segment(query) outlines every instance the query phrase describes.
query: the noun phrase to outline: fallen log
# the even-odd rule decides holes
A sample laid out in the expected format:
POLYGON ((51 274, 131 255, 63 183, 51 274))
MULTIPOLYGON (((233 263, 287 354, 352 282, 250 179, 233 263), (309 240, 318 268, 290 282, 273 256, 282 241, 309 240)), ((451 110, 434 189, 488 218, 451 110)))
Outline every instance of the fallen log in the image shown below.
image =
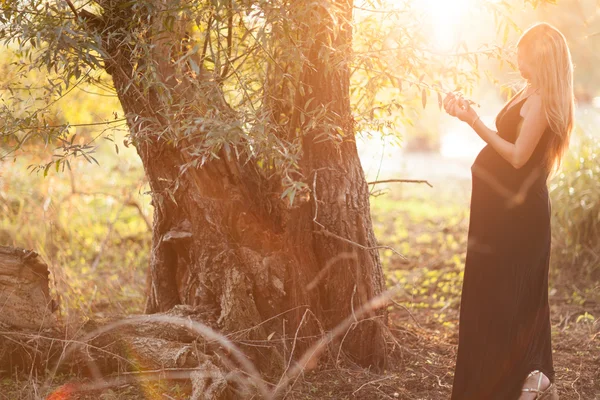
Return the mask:
POLYGON ((47 265, 41 261, 37 253, 23 249, 0 246, 0 323, 6 324, 15 328, 32 329, 44 329, 54 327, 57 321, 54 311, 58 308, 56 303, 49 295, 49 271, 47 265))
POLYGON ((10 374, 14 369, 28 370, 41 366, 52 352, 53 343, 45 341, 37 341, 28 336, 32 334, 53 336, 57 335, 57 319, 56 314, 57 304, 51 297, 49 291, 49 271, 47 265, 43 263, 37 253, 23 249, 0 246, 0 374, 10 374))
POLYGON ((155 373, 162 379, 189 379, 193 387, 193 399, 211 399, 234 398, 232 390, 237 393, 266 392, 258 372, 242 352, 225 337, 212 330, 211 325, 216 326, 212 312, 201 307, 177 306, 165 313, 100 321, 91 320, 82 325, 76 336, 67 337, 65 328, 57 313, 57 302, 50 297, 49 269, 36 252, 16 248, 0 246, 0 375, 10 376, 16 372, 46 374, 46 382, 50 387, 58 372, 91 377, 94 387, 99 383, 106 383, 106 377, 117 377, 119 381, 139 378, 139 374, 155 373))

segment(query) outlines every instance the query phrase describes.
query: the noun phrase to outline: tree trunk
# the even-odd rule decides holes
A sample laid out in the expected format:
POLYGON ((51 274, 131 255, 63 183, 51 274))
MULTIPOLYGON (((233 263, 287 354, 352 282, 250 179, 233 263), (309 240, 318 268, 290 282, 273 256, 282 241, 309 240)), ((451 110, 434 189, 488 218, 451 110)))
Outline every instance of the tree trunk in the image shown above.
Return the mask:
MULTIPOLYGON (((332 138, 317 144, 325 132, 323 127, 307 131, 303 138, 302 172, 311 191, 310 196, 300 197, 290 206, 261 174, 255 161, 238 159, 234 145, 220 147, 216 158, 199 160, 197 154, 188 150, 191 140, 169 136, 178 126, 178 115, 191 114, 201 117, 218 114, 225 120, 236 117, 225 101, 219 83, 210 74, 202 73, 193 80, 177 74, 172 43, 181 40, 182 29, 163 33, 164 20, 157 18, 154 22, 161 32, 152 38, 152 60, 160 85, 140 85, 131 52, 112 35, 106 37, 107 67, 128 120, 132 138, 141 158, 150 184, 154 209, 153 237, 148 284, 147 313, 164 312, 179 304, 202 308, 214 327, 239 341, 259 365, 277 369, 290 357, 298 357, 310 340, 301 340, 331 329, 384 289, 383 276, 370 216, 368 189, 356 150, 349 97, 349 62, 352 37, 351 30, 352 1, 332 0, 332 6, 339 8, 343 16, 339 31, 333 32, 328 27, 336 23, 318 4, 310 6, 322 17, 318 23, 307 21, 306 32, 317 32, 299 82, 309 91, 297 98, 300 105, 312 98, 311 107, 328 107, 327 122, 341 127, 341 140, 336 144, 332 138), (280 343, 282 339, 293 338, 295 354, 287 354, 291 347, 267 347, 272 343, 280 343), (167 103, 161 93, 166 87, 172 95, 167 103), (261 340, 262 348, 253 344, 261 340), (327 50, 331 44, 336 51, 327 50)), ((383 327, 386 323, 385 313, 373 311, 367 319, 355 322, 343 341, 343 349, 353 360, 365 366, 383 367, 386 356, 383 327)), ((107 2, 103 17, 108 27, 122 8, 112 14, 107 2)), ((209 135, 211 127, 198 126, 198 131, 209 135)), ((157 8, 165 6, 157 0, 157 8)))
MULTIPOLYGON (((309 27, 317 32, 315 44, 310 49, 307 63, 304 68, 302 82, 305 86, 304 95, 298 96, 299 106, 311 99, 309 111, 324 107, 329 107, 328 123, 337 128, 330 128, 329 140, 323 142, 322 137, 327 135, 323 128, 312 129, 303 139, 304 165, 313 178, 313 194, 315 222, 313 237, 313 246, 320 268, 336 260, 322 288, 322 301, 330 328, 336 325, 362 305, 385 290, 385 283, 370 214, 369 191, 357 151, 354 133, 353 118, 350 103, 350 68, 352 45, 352 0, 336 0, 331 2, 333 7, 339 7, 338 21, 332 21, 322 7, 320 11, 319 25, 309 27), (330 26, 337 26, 338 32, 330 26), (331 140, 337 136, 339 141, 331 140)), ((387 315, 384 311, 370 313, 366 319, 352 329, 345 339, 344 348, 362 364, 384 368, 386 353, 385 342, 382 332, 382 324, 387 324, 387 315)))

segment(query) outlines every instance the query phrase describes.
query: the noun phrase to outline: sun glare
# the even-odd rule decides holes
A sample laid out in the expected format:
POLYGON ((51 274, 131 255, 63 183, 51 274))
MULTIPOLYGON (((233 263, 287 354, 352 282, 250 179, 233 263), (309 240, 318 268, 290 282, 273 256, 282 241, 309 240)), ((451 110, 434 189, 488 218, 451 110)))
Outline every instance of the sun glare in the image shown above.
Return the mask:
POLYGON ((423 14, 424 19, 431 30, 432 34, 431 40, 433 45, 440 50, 450 50, 463 40, 463 35, 468 29, 468 22, 469 12, 474 5, 474 0, 413 0, 413 7, 423 14))

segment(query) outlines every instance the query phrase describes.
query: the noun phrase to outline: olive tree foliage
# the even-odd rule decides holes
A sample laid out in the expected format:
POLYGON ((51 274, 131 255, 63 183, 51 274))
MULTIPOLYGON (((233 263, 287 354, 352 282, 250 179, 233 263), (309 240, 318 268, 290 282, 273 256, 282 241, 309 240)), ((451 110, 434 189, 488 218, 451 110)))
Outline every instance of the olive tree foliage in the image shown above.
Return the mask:
MULTIPOLYGON (((139 101, 147 100, 148 93, 154 90, 161 95, 161 105, 154 115, 163 121, 164 131, 153 133, 176 145, 180 143, 193 147, 189 164, 181 169, 200 166, 222 147, 235 149, 237 157, 256 159, 263 174, 278 174, 289 200, 305 187, 297 168, 301 150, 299 139, 303 133, 317 126, 323 126, 323 140, 341 141, 340 127, 329 121, 326 107, 308 110, 311 104, 295 105, 295 99, 305 89, 299 83, 299 73, 314 35, 307 23, 323 17, 310 2, 276 1, 176 1, 163 3, 154 1, 91 1, 5 0, 1 2, 0 37, 15 61, 4 68, 11 80, 3 86, 2 122, 3 157, 11 156, 26 143, 42 141, 56 147, 55 158, 38 167, 45 169, 69 166, 69 157, 82 155, 92 162, 94 145, 72 143, 73 128, 80 126, 95 127, 99 135, 112 126, 123 123, 124 117, 108 115, 101 121, 65 121, 52 116, 52 105, 69 94, 75 86, 89 84, 112 89, 106 73, 118 67, 106 52, 106 46, 124 46, 132 57, 133 77, 130 90, 139 90, 139 101), (161 51, 174 62, 185 81, 173 83, 184 92, 218 89, 224 108, 215 109, 200 120, 189 110, 202 105, 176 98, 159 76, 162 72, 152 59, 157 49, 150 37, 161 36, 161 51), (108 29, 99 17, 109 10, 121 23, 120 30, 108 29), (42 70, 33 81, 31 75, 34 70, 42 70)), ((423 26, 424 15, 419 15, 412 1, 373 0, 355 3, 354 8, 354 36, 353 51, 347 61, 351 66, 351 97, 357 131, 375 130, 396 134, 417 115, 411 110, 432 99, 439 101, 444 92, 456 89, 468 90, 479 77, 477 67, 481 57, 511 61, 501 45, 486 45, 470 50, 464 41, 450 54, 433 51, 423 26)), ((485 0, 477 4, 477 10, 495 14, 500 32, 515 27, 508 15, 510 7, 507 3, 485 0)), ((334 31, 342 18, 332 1, 317 2, 338 23, 331 26, 334 31)), ((137 119, 138 125, 151 122, 137 119)))

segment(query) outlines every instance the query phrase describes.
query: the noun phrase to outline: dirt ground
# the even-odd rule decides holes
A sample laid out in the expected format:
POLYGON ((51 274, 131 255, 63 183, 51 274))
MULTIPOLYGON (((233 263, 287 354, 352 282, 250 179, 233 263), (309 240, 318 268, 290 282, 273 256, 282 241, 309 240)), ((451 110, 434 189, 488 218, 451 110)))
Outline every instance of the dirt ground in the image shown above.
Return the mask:
MULTIPOLYGON (((400 306, 390 308, 391 331, 394 337, 390 342, 394 363, 386 374, 370 374, 360 371, 333 369, 305 374, 303 383, 290 398, 303 399, 387 399, 428 400, 449 399, 450 395, 458 340, 458 319, 468 224, 469 181, 457 181, 450 183, 441 180, 433 184, 435 188, 401 189, 393 188, 371 202, 376 233, 383 243, 400 249, 409 258, 408 263, 391 256, 382 255, 389 286, 404 282, 405 292, 396 299, 400 306)), ((551 313, 553 356, 558 392, 562 400, 587 400, 600 399, 600 297, 600 282, 581 282, 560 280, 554 265, 550 277, 549 297, 551 313)))
MULTIPOLYGON (((285 397, 296 400, 337 399, 373 399, 440 400, 450 398, 458 336, 458 321, 468 222, 469 182, 460 182, 444 187, 442 182, 436 182, 434 188, 404 189, 393 188, 374 195, 371 202, 375 233, 382 244, 392 246, 407 257, 407 262, 386 249, 380 252, 389 287, 403 288, 389 309, 390 333, 388 340, 390 363, 386 372, 376 373, 352 367, 345 363, 336 365, 332 361, 321 363, 319 368, 303 373, 285 397)), ((550 278, 550 298, 554 364, 560 398, 566 400, 600 400, 600 288, 599 282, 560 281, 554 268, 550 278)), ((143 382, 139 380, 92 392, 82 392, 55 396, 52 400, 77 399, 125 400, 142 399, 188 399, 191 391, 188 381, 143 382)), ((42 395, 38 381, 26 378, 0 380, 0 400, 32 399, 42 395)), ((62 376, 52 388, 59 393, 67 393, 69 386, 59 388, 59 383, 82 382, 76 377, 62 376)))

